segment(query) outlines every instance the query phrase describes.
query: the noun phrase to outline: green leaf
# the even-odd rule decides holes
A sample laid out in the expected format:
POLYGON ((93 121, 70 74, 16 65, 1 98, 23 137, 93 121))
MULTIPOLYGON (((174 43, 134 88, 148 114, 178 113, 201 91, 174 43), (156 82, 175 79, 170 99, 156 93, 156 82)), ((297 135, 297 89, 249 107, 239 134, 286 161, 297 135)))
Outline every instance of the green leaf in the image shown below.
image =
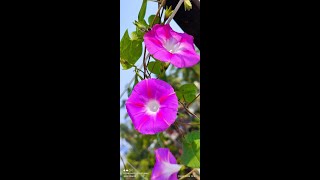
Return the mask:
POLYGON ((147 0, 143 0, 140 10, 138 16, 138 20, 140 21, 144 20, 144 19, 146 12, 147 4, 147 0))
POLYGON ((181 163, 189 167, 196 168, 200 168, 200 132, 198 131, 193 131, 185 136, 185 140, 184 138, 183 143, 182 149, 183 147, 183 152, 181 158, 181 163))
POLYGON ((156 24, 160 24, 160 17, 159 16, 151 15, 150 15, 148 19, 149 26, 151 27, 151 26, 156 24), (155 18, 154 22, 153 22, 154 17, 155 18), (151 25, 152 22, 154 23, 152 24, 151 25))
POLYGON ((182 99, 183 99, 183 94, 178 90, 175 91, 175 92, 179 100, 182 99))
POLYGON ((139 20, 139 22, 143 25, 147 27, 148 26, 147 22, 143 19, 144 20, 139 20))
POLYGON ((165 63, 163 63, 159 61, 152 61, 154 62, 149 62, 148 66, 148 70, 152 73, 156 74, 160 74, 162 72, 162 68, 164 64, 165 63))
POLYGON ((140 40, 135 40, 131 39, 128 33, 128 30, 126 30, 120 42, 120 62, 124 70, 129 69, 136 63, 142 54, 142 41, 140 40))
POLYGON ((176 92, 178 98, 181 99, 182 99, 187 102, 191 102, 196 96, 197 91, 197 87, 193 84, 185 84, 181 86, 176 92), (178 95, 177 93, 178 91, 178 95))
POLYGON ((192 100, 196 98, 196 95, 192 94, 184 94, 183 96, 185 101, 188 103, 192 101, 192 100))

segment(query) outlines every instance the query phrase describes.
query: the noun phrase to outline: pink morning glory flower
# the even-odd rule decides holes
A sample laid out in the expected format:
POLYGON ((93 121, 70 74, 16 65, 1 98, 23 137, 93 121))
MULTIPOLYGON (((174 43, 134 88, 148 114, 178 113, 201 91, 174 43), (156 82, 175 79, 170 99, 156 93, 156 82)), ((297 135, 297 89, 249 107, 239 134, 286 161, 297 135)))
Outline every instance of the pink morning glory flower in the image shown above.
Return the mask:
POLYGON ((177 180, 177 175, 182 165, 177 164, 175 157, 172 154, 168 148, 160 148, 155 150, 155 163, 151 176, 151 180, 177 180))
POLYGON ((142 134, 155 134, 161 132, 165 130, 172 124, 173 124, 176 118, 178 109, 178 99, 171 85, 162 80, 151 78, 149 79, 145 79, 136 84, 133 89, 131 94, 126 102, 126 107, 128 114, 131 119, 136 130, 142 134))
POLYGON ((195 50, 192 36, 185 33, 180 33, 173 31, 171 27, 168 24, 164 25, 156 24, 153 28, 144 35, 144 39, 145 45, 149 53, 155 58, 161 61, 165 62, 169 62, 175 66, 179 68, 191 67, 197 64, 200 60, 200 55, 197 54, 195 50))

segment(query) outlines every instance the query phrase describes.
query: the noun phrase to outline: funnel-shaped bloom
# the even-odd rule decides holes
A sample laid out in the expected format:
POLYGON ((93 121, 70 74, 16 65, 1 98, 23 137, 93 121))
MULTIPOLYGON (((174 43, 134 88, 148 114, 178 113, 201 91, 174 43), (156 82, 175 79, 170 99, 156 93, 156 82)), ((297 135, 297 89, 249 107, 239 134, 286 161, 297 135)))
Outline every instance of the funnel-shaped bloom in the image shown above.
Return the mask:
POLYGON ((177 180, 177 176, 178 172, 182 166, 182 165, 177 164, 175 157, 172 154, 168 148, 160 148, 155 150, 155 163, 151 176, 151 180, 177 180))
POLYGON ((155 134, 163 131, 167 129, 175 120, 177 115, 178 107, 178 99, 171 85, 161 80, 153 78, 149 78, 141 81, 135 85, 130 96, 126 102, 126 108, 136 130, 142 134, 155 134))
POLYGON ((168 24, 164 25, 156 24, 153 28, 144 35, 144 39, 145 45, 149 53, 154 57, 159 60, 165 62, 169 62, 175 66, 179 68, 191 67, 197 64, 200 60, 200 56, 196 52, 194 47, 193 38, 192 36, 185 33, 180 33, 173 31, 171 27, 168 24))

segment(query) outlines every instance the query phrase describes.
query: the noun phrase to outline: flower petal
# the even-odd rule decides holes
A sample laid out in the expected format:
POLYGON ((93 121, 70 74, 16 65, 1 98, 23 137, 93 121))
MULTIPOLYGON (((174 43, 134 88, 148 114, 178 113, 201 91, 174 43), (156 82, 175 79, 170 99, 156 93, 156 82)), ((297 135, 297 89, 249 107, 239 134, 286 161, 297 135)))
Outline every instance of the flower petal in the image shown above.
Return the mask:
POLYGON ((173 91, 173 93, 165 95, 158 99, 161 105, 160 108, 170 108, 174 110, 178 110, 178 99, 175 93, 173 91))
POLYGON ((164 25, 156 24, 153 28, 144 35, 144 41, 147 49, 150 54, 155 58, 163 62, 169 62, 175 66, 179 68, 191 67, 195 65, 200 61, 200 57, 195 50, 193 36, 186 33, 179 33, 174 31, 168 24, 164 25))
POLYGON ((132 92, 130 96, 126 102, 126 107, 128 114, 131 119, 134 126, 137 131, 143 134, 155 134, 166 130, 175 121, 178 109, 178 99, 171 85, 162 80, 151 78, 140 81, 137 85, 135 85, 132 92), (151 107, 154 108, 155 106, 149 105, 156 102, 156 109, 150 109, 151 107))
POLYGON ((171 85, 166 82, 165 81, 153 78, 147 80, 148 82, 148 88, 151 89, 151 94, 153 99, 160 100, 160 98, 164 96, 168 96, 175 92, 171 85))
POLYGON ((170 111, 165 111, 165 114, 163 110, 161 110, 156 114, 155 121, 157 125, 153 127, 156 132, 161 132, 169 128, 174 122, 176 118, 177 113, 173 114, 176 116, 174 118, 172 114, 172 113, 168 112, 170 111), (167 113, 171 114, 172 115, 167 115, 167 113), (172 119, 169 119, 170 117, 172 119), (169 118, 167 118, 168 116, 169 118))
POLYGON ((181 37, 180 43, 184 45, 185 46, 191 47, 191 49, 195 50, 193 40, 194 42, 194 40, 193 36, 190 35, 186 33, 182 33, 180 34, 182 38, 181 37))
POLYGON ((158 123, 162 122, 166 124, 168 124, 167 128, 172 124, 175 122, 177 115, 177 111, 176 109, 166 108, 160 108, 159 112, 157 114, 157 119, 156 119, 158 123))
POLYGON ((175 158, 169 150, 168 148, 160 148, 155 150, 156 161, 154 167, 152 171, 151 180, 177 180, 177 174, 180 169, 182 166, 176 163, 176 159, 175 158))
POLYGON ((128 111, 127 111, 130 117, 132 117, 138 114, 145 113, 146 113, 146 110, 145 105, 138 102, 127 102, 126 105, 126 107, 128 111))
POLYGON ((173 55, 170 62, 175 66, 179 68, 184 68, 191 67, 195 65, 199 62, 200 58, 200 56, 198 55, 196 55, 187 51, 182 51, 178 53, 173 55))
POLYGON ((151 180, 178 180, 177 177, 177 175, 182 166, 182 165, 175 164, 163 163, 156 163, 153 169, 151 177, 151 180))
POLYGON ((171 37, 170 38, 172 37, 173 38, 178 42, 180 42, 184 34, 187 34, 185 33, 180 33, 176 32, 171 29, 170 33, 171 37))
POLYGON ((164 48, 163 49, 158 51, 153 54, 153 57, 159 60, 159 61, 166 62, 170 62, 171 59, 173 54, 168 51, 164 48))
POLYGON ((157 24, 153 27, 153 31, 155 32, 155 37, 157 38, 163 43, 168 39, 171 37, 171 32, 173 31, 171 27, 168 24, 164 25, 157 24))
POLYGON ((145 113, 139 113, 141 114, 137 114, 132 117, 131 118, 134 126, 136 130, 142 134, 153 134, 158 133, 155 130, 155 116, 153 115, 149 115, 145 113))
POLYGON ((144 36, 144 42, 147 49, 150 54, 153 54, 163 49, 164 49, 164 48, 161 41, 158 40, 160 39, 155 38, 155 34, 152 32, 147 32, 144 36))
POLYGON ((159 148, 155 150, 156 161, 163 161, 168 162, 172 164, 176 164, 177 163, 175 158, 168 148, 159 148))

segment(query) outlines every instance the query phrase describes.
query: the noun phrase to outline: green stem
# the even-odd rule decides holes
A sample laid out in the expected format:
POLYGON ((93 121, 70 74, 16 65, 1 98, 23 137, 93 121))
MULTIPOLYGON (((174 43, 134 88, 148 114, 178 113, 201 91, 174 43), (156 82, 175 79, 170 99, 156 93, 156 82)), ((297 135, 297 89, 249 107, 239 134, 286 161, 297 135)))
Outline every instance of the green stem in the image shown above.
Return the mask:
POLYGON ((120 153, 120 157, 124 166, 124 169, 127 170, 126 166, 120 153))
POLYGON ((198 117, 187 108, 184 104, 179 101, 179 102, 189 114, 195 117, 199 120, 201 119, 198 117))
POLYGON ((187 177, 190 177, 190 174, 194 172, 196 169, 194 169, 188 173, 180 178, 178 179, 181 180, 187 177))
POLYGON ((147 69, 146 60, 146 47, 144 47, 144 52, 143 59, 144 73, 143 72, 144 76, 144 80, 147 76, 147 72, 146 74, 147 69))
POLYGON ((162 0, 162 1, 159 7, 158 8, 158 9, 155 16, 150 25, 150 27, 152 27, 157 16, 159 16, 160 11, 161 9, 165 4, 166 0, 162 0))
POLYGON ((185 107, 189 108, 189 107, 200 95, 200 93, 185 107))
POLYGON ((200 125, 200 123, 186 123, 181 121, 177 121, 177 122, 182 124, 191 125, 191 126, 193 125, 197 126, 195 125, 200 125))
POLYGON ((170 65, 170 62, 167 66, 166 64, 163 66, 161 66, 161 72, 158 76, 157 79, 159 79, 159 78, 164 76, 166 71, 170 65))
POLYGON ((164 146, 160 138, 160 133, 158 133, 157 136, 158 142, 161 147, 165 147, 164 146))
POLYGON ((143 77, 138 73, 135 74, 141 79, 139 80, 143 80, 143 77))
POLYGON ((137 71, 141 71, 139 72, 145 73, 135 65, 132 66, 135 67, 136 72, 137 71))

